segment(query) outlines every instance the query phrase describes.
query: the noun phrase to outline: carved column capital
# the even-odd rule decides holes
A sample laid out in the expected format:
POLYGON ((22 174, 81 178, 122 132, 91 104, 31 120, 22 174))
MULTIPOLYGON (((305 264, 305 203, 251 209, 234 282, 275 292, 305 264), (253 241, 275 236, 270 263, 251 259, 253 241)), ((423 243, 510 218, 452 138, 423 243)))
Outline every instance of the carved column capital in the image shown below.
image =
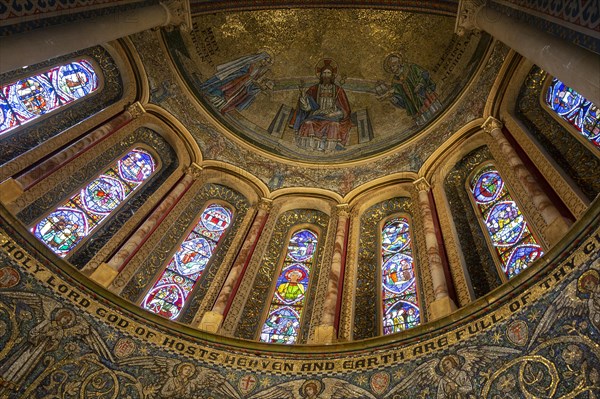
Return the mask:
POLYGON ((133 119, 135 119, 143 115, 146 111, 143 105, 138 101, 137 101, 127 106, 126 111, 130 114, 133 119))
POLYGON ((188 174, 192 176, 194 180, 198 180, 201 176, 203 168, 199 165, 194 162, 187 169, 185 173, 188 174))
POLYGON ((486 0, 460 0, 459 5, 455 27, 455 33, 460 36, 462 36, 466 33, 470 31, 479 31, 479 28, 476 23, 476 19, 477 13, 486 5, 486 0))
POLYGON ((418 192, 425 191, 425 192, 429 192, 431 188, 431 186, 427 180, 423 177, 422 177, 413 182, 413 183, 418 192))
POLYGON ((484 131, 489 134, 491 134, 494 130, 498 129, 502 129, 503 125, 504 125, 503 122, 491 116, 489 116, 486 120, 481 126, 484 131))
POLYGON ((190 7, 189 0, 163 0, 159 3, 168 11, 168 20, 165 26, 170 27, 179 27, 183 30, 187 31, 191 30, 192 26, 191 15, 191 11, 190 7))
POLYGON ((338 217, 342 217, 346 218, 348 217, 350 213, 348 204, 338 204, 337 206, 336 204, 335 210, 338 216, 338 217))
POLYGON ((263 197, 258 201, 257 208, 258 210, 262 210, 268 212, 271 210, 273 204, 273 200, 263 197))

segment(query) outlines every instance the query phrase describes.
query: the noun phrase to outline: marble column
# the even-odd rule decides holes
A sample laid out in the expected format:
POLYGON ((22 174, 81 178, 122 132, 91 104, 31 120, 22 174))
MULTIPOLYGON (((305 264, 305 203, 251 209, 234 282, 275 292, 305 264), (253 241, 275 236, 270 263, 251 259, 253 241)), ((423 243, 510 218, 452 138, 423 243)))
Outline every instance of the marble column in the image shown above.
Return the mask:
POLYGON ((127 263, 131 260, 173 208, 179 201, 191 186, 195 180, 199 179, 202 168, 196 164, 192 164, 187 170, 182 177, 169 193, 140 226, 119 249, 111 258, 108 262, 100 264, 96 270, 91 274, 90 278, 105 287, 108 287, 127 263))
POLYGON ((457 308, 453 301, 448 295, 448 289, 442 261, 433 218, 429 198, 430 185, 423 177, 413 182, 418 192, 418 203, 422 217, 426 248, 429 267, 434 293, 435 301, 428 305, 431 311, 432 319, 437 319, 449 314, 457 308))
POLYGON ((460 0, 456 31, 459 35, 470 30, 482 30, 488 33, 566 84, 574 89, 595 104, 600 104, 600 55, 594 53, 557 37, 540 30, 529 24, 517 20, 501 13, 487 6, 485 0, 460 0))
POLYGON ((489 116, 482 126, 483 130, 491 136, 498 147, 504 158, 523 187, 528 197, 527 199, 533 203, 536 209, 540 214, 546 226, 539 226, 544 228, 544 233, 550 245, 557 243, 566 233, 569 227, 558 210, 553 204, 524 164, 512 146, 505 137, 502 131, 503 124, 501 121, 489 116))
POLYGON ((337 333, 335 330, 335 321, 337 312, 341 286, 343 282, 341 279, 342 272, 345 265, 345 247, 349 213, 347 204, 342 204, 337 206, 337 225, 331 267, 329 273, 327 286, 320 324, 315 329, 314 340, 310 343, 320 344, 333 343, 337 338, 337 333))
POLYGON ((2 39, 0 47, 0 74, 100 44, 104 43, 152 28, 181 25, 191 27, 191 17, 189 5, 189 0, 165 0, 157 4, 147 5, 108 15, 104 15, 33 30, 28 32, 11 35, 2 39))
POLYGON ((211 310, 204 314, 198 328, 202 330, 214 333, 218 331, 241 282, 248 264, 252 256, 270 212, 272 200, 266 198, 262 198, 259 203, 256 215, 239 252, 223 285, 211 310))

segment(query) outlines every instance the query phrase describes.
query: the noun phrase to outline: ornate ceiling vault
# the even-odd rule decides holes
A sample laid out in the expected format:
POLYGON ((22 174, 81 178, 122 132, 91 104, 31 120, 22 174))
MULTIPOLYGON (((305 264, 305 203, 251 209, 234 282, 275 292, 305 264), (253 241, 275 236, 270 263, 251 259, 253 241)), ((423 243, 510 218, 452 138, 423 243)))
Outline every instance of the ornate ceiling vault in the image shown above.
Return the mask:
POLYGON ((600 15, 589 11, 599 1, 546 3, 533 0, 388 1, 160 0, 42 0, 0 4, 0 353, 0 398, 254 399, 383 398, 490 399, 507 398, 590 399, 600 397, 600 121, 594 100, 600 98, 597 74, 600 15))

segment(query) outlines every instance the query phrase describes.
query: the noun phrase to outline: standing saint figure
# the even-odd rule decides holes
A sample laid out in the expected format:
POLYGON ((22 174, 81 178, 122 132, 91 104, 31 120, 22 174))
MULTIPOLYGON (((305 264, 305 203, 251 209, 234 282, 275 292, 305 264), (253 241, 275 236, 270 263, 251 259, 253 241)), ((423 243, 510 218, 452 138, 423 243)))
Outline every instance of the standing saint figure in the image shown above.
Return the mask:
POLYGON ((264 76, 269 71, 273 61, 269 54, 265 52, 260 53, 244 56, 233 61, 217 66, 215 75, 214 75, 200 85, 200 89, 207 95, 210 100, 221 113, 225 114, 235 110, 241 111, 247 109, 255 99, 258 94, 264 90, 268 90, 273 88, 273 83, 264 76))
POLYGON ((297 145, 301 147, 316 150, 343 150, 348 141, 349 131, 353 125, 351 118, 351 109, 345 91, 335 83, 337 72, 337 64, 331 59, 323 59, 316 67, 315 71, 319 79, 319 83, 310 87, 305 91, 302 83, 299 87, 300 94, 296 111, 291 120, 291 126, 296 133, 297 145))
POLYGON ((383 63, 384 70, 393 75, 390 87, 384 83, 380 83, 376 89, 379 100, 388 100, 396 107, 405 109, 408 115, 412 117, 415 122, 418 126, 424 125, 433 115, 437 111, 441 108, 441 104, 435 91, 436 85, 432 80, 428 71, 419 65, 405 62, 400 54, 394 53, 387 56, 383 63))

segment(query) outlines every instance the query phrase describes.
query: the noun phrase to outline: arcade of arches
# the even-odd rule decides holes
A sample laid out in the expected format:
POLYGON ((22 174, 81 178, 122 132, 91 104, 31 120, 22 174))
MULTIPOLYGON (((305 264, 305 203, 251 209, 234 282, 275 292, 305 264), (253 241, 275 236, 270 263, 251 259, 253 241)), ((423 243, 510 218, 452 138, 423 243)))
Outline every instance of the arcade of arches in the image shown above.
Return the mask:
POLYGON ((0 388, 2 398, 600 398, 600 128, 600 18, 598 1, 561 2, 458 0, 411 2, 354 1, 56 0, 0 5, 0 388))

